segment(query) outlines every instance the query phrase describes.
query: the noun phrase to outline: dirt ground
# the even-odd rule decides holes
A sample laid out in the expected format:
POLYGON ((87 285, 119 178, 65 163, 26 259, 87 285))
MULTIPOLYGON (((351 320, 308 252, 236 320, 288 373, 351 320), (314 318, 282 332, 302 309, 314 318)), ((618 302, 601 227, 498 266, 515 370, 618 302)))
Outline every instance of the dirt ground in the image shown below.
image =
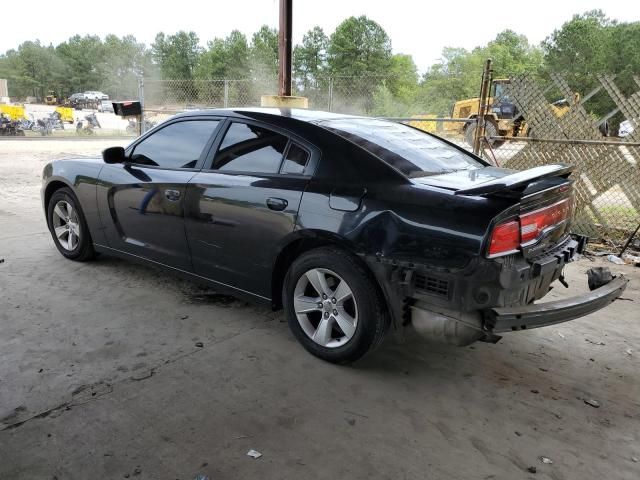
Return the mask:
MULTIPOLYGON (((199 473, 212 479, 568 479, 640 479, 640 268, 608 265, 632 279, 623 297, 596 315, 546 328, 508 334, 496 345, 480 343, 464 348, 427 344, 410 336, 405 343, 387 342, 373 355, 351 367, 337 367, 312 358, 294 341, 281 314, 219 295, 159 271, 103 256, 83 265, 66 260, 56 251, 44 222, 39 197, 41 169, 49 158, 94 154, 118 140, 0 141, 0 288, 0 480, 134 479, 193 480, 199 473), (257 460, 246 455, 251 448, 263 453, 257 460), (598 409, 584 402, 597 400, 598 409)), ((547 297, 552 299, 586 290, 585 270, 595 264, 586 258, 568 267, 569 290, 559 286, 547 297)))

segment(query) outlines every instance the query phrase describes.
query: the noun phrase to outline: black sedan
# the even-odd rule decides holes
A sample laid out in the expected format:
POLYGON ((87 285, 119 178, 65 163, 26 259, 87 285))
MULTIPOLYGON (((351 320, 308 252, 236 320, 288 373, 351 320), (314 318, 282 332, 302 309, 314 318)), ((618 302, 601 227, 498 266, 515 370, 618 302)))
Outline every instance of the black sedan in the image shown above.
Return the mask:
POLYGON ((156 265, 235 294, 270 303, 275 309, 284 307, 291 330, 304 347, 319 358, 338 363, 352 362, 379 345, 389 330, 400 333, 409 325, 429 338, 465 346, 477 340, 496 342, 501 332, 538 327, 579 317, 601 308, 619 296, 627 285, 624 277, 592 276, 592 291, 579 297, 540 305, 532 303, 546 295, 555 280, 563 281, 562 268, 584 249, 585 238, 569 233, 574 200, 569 165, 552 165, 519 172, 493 167, 470 153, 438 137, 404 125, 381 120, 302 110, 237 109, 188 112, 175 116, 134 141, 128 148, 115 147, 104 150, 102 158, 53 161, 44 168, 42 198, 48 225, 60 254, 72 260, 87 261, 99 252, 156 265))

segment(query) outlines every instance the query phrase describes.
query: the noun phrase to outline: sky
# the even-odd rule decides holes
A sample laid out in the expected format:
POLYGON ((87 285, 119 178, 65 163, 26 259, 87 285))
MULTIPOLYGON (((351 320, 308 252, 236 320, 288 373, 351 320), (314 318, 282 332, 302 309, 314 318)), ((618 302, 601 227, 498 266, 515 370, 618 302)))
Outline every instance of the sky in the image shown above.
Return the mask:
MULTIPOLYGON (((485 44, 506 28, 527 36, 532 43, 537 44, 577 13, 600 8, 611 18, 627 22, 640 20, 640 1, 635 0, 539 0, 532 2, 496 2, 460 0, 452 1, 402 0, 293 0, 293 43, 300 43, 305 32, 317 24, 329 35, 341 21, 350 16, 365 15, 379 23, 390 36, 394 53, 411 54, 421 73, 439 59, 444 47, 462 47, 468 49, 485 44)), ((188 0, 177 2, 169 0, 111 0, 107 2, 68 0, 33 0, 25 4, 15 1, 1 2, 0 17, 14 20, 1 22, 0 53, 17 46, 24 41, 38 39, 44 44, 58 44, 75 34, 96 34, 102 37, 110 33, 120 36, 131 34, 146 44, 152 43, 157 32, 174 33, 180 30, 192 30, 197 33, 203 46, 212 38, 225 36, 236 28, 250 37, 262 24, 278 27, 278 0, 188 0)))

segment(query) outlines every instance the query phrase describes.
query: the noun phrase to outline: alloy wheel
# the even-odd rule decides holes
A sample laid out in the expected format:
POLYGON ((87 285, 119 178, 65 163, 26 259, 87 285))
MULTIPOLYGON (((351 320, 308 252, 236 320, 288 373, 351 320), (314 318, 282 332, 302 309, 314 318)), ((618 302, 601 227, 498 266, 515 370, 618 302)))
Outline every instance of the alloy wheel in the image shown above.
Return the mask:
POLYGON ((355 333, 358 321, 357 303, 353 292, 345 280, 331 270, 320 268, 310 269, 298 279, 294 292, 293 305, 298 322, 306 335, 319 345, 329 348, 336 348, 344 345, 352 338, 355 333))
POLYGON ((53 210, 52 221, 52 225, 57 239, 62 248, 68 251, 73 251, 77 246, 80 240, 80 227, 78 215, 72 204, 62 200, 57 202, 53 210))

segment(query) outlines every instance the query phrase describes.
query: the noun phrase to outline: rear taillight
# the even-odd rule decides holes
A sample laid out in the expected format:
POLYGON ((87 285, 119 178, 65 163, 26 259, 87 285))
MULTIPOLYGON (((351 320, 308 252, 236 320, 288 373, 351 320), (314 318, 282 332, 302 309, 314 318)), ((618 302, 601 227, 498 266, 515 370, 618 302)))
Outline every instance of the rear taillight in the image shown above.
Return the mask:
POLYGON ((518 250, 520 246, 535 242, 546 229, 565 221, 572 215, 573 198, 567 198, 554 204, 519 216, 517 219, 513 219, 499 224, 495 226, 492 232, 489 247, 489 256, 496 256, 508 254, 518 250))
POLYGON ((515 251, 520 247, 520 224, 516 219, 515 221, 509 221, 498 225, 493 229, 489 249, 489 255, 492 256, 508 253, 515 251))
POLYGON ((554 204, 520 216, 521 234, 521 244, 527 244, 536 240, 545 229, 549 227, 565 221, 571 214, 572 198, 568 198, 554 204))

